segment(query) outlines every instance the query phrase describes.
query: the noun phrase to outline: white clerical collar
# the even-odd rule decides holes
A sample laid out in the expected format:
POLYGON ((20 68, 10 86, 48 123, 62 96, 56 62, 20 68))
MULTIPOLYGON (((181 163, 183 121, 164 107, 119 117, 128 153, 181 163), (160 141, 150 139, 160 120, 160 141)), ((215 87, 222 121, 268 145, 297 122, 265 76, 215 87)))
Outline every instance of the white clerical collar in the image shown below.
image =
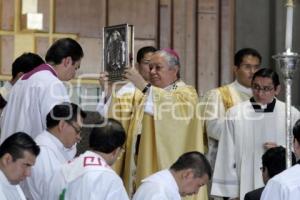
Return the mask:
POLYGON ((9 181, 5 175, 2 171, 1 169, 0 172, 0 178, 1 182, 8 186, 13 186, 9 181))
POLYGON ((69 151, 71 151, 71 148, 68 148, 64 147, 63 143, 55 136, 47 130, 45 132, 48 134, 50 139, 59 150, 60 152, 67 153, 69 151))
POLYGON ((166 170, 168 171, 170 177, 169 181, 168 179, 170 185, 168 186, 171 186, 172 190, 173 188, 175 192, 176 190, 176 194, 174 193, 173 195, 180 195, 179 187, 175 179, 175 178, 170 170, 171 169, 166 170))
POLYGON ((249 95, 250 96, 252 96, 252 92, 251 88, 248 88, 242 85, 236 80, 233 82, 233 84, 236 88, 238 90, 249 95))

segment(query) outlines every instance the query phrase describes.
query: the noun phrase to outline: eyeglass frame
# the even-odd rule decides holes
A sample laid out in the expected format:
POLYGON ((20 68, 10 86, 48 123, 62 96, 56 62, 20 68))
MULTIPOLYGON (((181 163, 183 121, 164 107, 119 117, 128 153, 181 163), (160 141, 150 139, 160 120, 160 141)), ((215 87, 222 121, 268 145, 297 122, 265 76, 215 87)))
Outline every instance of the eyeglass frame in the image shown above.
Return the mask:
POLYGON ((270 86, 266 86, 262 87, 257 84, 252 84, 251 87, 253 90, 258 92, 261 91, 264 93, 266 93, 270 92, 276 88, 273 86, 274 87, 270 86))
POLYGON ((73 126, 73 130, 74 129, 76 133, 80 135, 82 132, 82 127, 78 128, 75 126, 74 127, 73 121, 66 121, 72 128, 73 126))

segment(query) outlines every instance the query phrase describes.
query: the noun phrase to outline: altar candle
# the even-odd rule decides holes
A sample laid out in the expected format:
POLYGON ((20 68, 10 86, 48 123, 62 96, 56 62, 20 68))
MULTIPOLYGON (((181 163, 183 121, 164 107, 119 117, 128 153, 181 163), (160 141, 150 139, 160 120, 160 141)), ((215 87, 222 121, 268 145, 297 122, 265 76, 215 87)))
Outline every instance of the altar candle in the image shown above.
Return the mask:
POLYGON ((291 52, 292 42, 292 34, 293 18, 293 6, 288 5, 287 8, 286 26, 285 45, 285 48, 287 52, 291 52))

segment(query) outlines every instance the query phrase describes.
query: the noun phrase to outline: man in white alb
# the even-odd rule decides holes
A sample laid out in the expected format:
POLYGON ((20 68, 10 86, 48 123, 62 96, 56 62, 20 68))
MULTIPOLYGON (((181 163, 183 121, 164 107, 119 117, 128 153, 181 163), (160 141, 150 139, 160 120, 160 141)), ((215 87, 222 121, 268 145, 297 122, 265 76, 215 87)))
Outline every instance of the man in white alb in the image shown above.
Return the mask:
POLYGON ((37 158, 35 166, 32 168, 32 172, 31 177, 27 178, 21 185, 22 188, 28 200, 42 200, 43 189, 45 185, 49 180, 54 171, 60 168, 62 164, 66 163, 74 158, 69 152, 73 150, 72 148, 76 143, 80 141, 81 137, 80 135, 81 133, 82 122, 86 115, 76 104, 70 103, 62 103, 54 106, 47 116, 46 120, 47 130, 44 131, 35 138, 35 140, 41 149, 40 155, 37 158))
POLYGON ((74 40, 70 38, 64 38, 55 41, 47 51, 45 59, 48 64, 43 64, 37 67, 33 70, 25 74, 19 79, 10 92, 9 100, 2 114, 1 125, 1 142, 10 135, 18 131, 22 131, 27 133, 34 138, 44 130, 46 129, 46 116, 55 105, 63 102, 70 101, 65 87, 62 81, 67 81, 75 77, 76 70, 80 67, 80 63, 83 56, 83 52, 81 46, 74 40))
POLYGON ((204 126, 204 132, 208 138, 208 152, 206 155, 212 166, 214 169, 215 162, 218 146, 218 142, 220 138, 224 125, 224 120, 226 111, 233 106, 244 101, 249 100, 252 95, 251 87, 251 83, 253 75, 260 67, 262 59, 260 53, 254 49, 250 48, 243 48, 236 52, 234 59, 234 67, 235 81, 231 83, 211 90, 207 92, 201 100, 201 105, 203 106, 204 126))
POLYGON ((28 134, 20 132, 13 134, 9 137, 1 144, 0 149, 0 200, 26 200, 25 196, 22 190, 19 185, 19 183, 31 174, 31 168, 35 163, 36 158, 40 152, 40 148, 28 134))
POLYGON ((129 200, 128 196, 124 187, 122 180, 110 166, 113 164, 123 151, 122 146, 124 145, 126 137, 125 132, 122 126, 118 121, 111 119, 107 119, 106 124, 100 127, 95 124, 95 126, 92 130, 89 137, 89 145, 90 149, 69 163, 62 166, 62 168, 55 173, 48 184, 43 193, 43 200, 64 199, 81 200, 85 199, 92 200, 129 200))
POLYGON ((199 193, 198 192, 200 187, 205 185, 210 180, 212 171, 209 163, 205 156, 199 152, 194 151, 185 153, 179 157, 177 161, 171 165, 170 169, 163 170, 151 175, 142 181, 142 183, 133 197, 133 200, 179 200, 183 197, 199 193))
MULTIPOLYGON (((244 198, 245 193, 264 186, 261 176, 260 168, 261 164, 261 157, 266 149, 279 145, 285 146, 285 104, 274 97, 280 92, 280 85, 277 73, 273 70, 264 68, 257 71, 253 76, 252 85, 253 97, 249 100, 241 103, 229 109, 226 115, 225 128, 220 138, 215 168, 213 177, 211 194, 217 196, 236 198, 244 198)), ((294 123, 300 116, 299 111, 292 107, 292 122, 294 123)))
POLYGON ((4 108, 7 103, 9 94, 13 86, 22 75, 32 70, 36 67, 40 65, 45 63, 43 59, 38 55, 33 53, 27 52, 29 53, 24 53, 13 61, 12 66, 11 73, 12 77, 11 80, 5 82, 3 86, 0 89, 0 112, 4 108))

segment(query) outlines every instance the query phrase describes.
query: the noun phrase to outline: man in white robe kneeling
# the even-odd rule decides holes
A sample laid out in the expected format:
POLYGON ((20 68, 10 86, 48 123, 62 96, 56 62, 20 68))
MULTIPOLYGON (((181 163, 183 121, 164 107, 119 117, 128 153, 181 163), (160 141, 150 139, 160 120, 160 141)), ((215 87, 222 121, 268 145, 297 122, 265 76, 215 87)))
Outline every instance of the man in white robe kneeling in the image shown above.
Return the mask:
POLYGON ((81 110, 76 104, 66 102, 61 104, 56 105, 48 114, 46 119, 47 129, 37 136, 35 140, 40 147, 41 151, 40 155, 37 157, 35 166, 32 168, 32 172, 31 177, 27 178, 21 185, 28 200, 42 200, 43 189, 56 169, 57 170, 65 163, 73 159, 75 155, 72 147, 81 140, 81 136, 80 136, 83 118, 86 118, 86 113, 81 110))
POLYGON ((133 200, 181 200, 181 198, 187 196, 197 194, 201 186, 203 186, 208 183, 208 182, 211 177, 212 170, 210 165, 208 161, 202 153, 195 151, 191 152, 188 152, 180 156, 176 162, 168 169, 163 170, 151 175, 142 181, 142 183, 133 197, 133 200))
POLYGON ((22 132, 18 132, 10 136, 4 141, 0 147, 0 200, 26 200, 25 196, 19 185, 19 183, 31 174, 31 168, 35 163, 36 158, 40 152, 40 148, 28 134, 22 132))
POLYGON ((127 200, 129 199, 121 179, 111 167, 123 151, 122 145, 123 146, 126 138, 125 131, 122 126, 118 121, 111 119, 107 119, 106 124, 95 124, 95 126, 90 133, 89 142, 89 146, 91 150, 87 151, 71 162, 62 166, 62 168, 53 175, 44 192, 43 200, 63 199, 78 200, 88 199, 91 200, 127 200))

